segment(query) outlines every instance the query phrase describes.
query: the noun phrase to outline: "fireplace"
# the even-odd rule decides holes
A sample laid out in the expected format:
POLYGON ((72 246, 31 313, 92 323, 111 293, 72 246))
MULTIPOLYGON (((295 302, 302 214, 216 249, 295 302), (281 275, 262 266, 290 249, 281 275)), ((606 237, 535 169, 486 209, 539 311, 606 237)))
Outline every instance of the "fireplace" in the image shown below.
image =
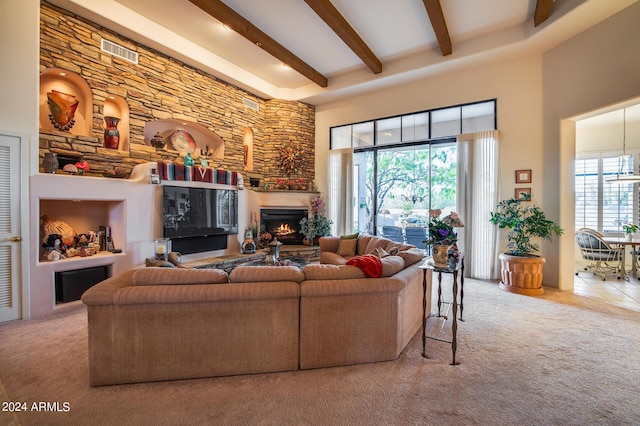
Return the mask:
POLYGON ((307 216, 307 209, 260 209, 260 219, 261 227, 279 241, 284 244, 293 245, 299 245, 303 244, 304 235, 300 233, 300 223, 301 219, 307 216))

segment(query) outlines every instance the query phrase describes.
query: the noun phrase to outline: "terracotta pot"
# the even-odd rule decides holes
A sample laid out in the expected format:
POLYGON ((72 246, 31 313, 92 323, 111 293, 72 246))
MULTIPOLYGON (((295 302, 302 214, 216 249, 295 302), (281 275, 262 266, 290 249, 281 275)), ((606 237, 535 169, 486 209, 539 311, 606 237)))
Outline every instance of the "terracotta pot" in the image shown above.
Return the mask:
POLYGON ((502 280, 499 286, 502 290, 525 295, 535 296, 545 294, 542 287, 543 273, 543 267, 546 260, 542 257, 538 256, 532 257, 526 257, 514 256, 503 253, 498 256, 501 262, 501 274, 502 280))

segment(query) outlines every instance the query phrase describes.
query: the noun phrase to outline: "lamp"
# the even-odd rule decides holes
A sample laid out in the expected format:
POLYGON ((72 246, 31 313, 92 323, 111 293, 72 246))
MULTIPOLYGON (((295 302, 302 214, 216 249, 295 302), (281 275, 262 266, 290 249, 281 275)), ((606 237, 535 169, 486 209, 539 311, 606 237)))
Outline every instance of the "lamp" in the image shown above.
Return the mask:
POLYGON ((640 176, 632 173, 630 174, 627 170, 623 170, 626 163, 630 157, 630 155, 626 154, 626 107, 623 111, 623 154, 618 157, 618 170, 617 174, 611 175, 606 177, 604 181, 611 183, 626 184, 630 184, 640 182, 640 176))

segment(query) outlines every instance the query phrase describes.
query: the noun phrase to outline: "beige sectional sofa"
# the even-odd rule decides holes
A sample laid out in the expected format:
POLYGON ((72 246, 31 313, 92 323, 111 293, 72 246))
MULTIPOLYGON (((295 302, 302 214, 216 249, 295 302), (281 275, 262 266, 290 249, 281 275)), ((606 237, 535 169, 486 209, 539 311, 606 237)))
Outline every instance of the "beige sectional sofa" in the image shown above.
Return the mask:
POLYGON ((229 277, 224 271, 215 269, 185 269, 147 268, 128 271, 104 281, 86 291, 82 297, 88 311, 89 355, 90 385, 101 385, 293 370, 298 369, 300 283, 305 277, 296 267, 278 267, 277 273, 265 273, 264 268, 236 268, 229 277))
MULTIPOLYGON (((320 265, 308 265, 304 268, 305 280, 301 284, 300 327, 300 367, 304 369, 383 361, 396 359, 422 325, 422 309, 423 273, 418 267, 422 262, 423 252, 413 246, 400 244, 384 238, 369 236, 360 236, 357 240, 354 256, 338 255, 341 240, 337 237, 320 238, 320 265), (381 278, 367 278, 357 267, 345 265, 351 257, 372 253, 377 247, 389 252, 398 249, 398 255, 383 258, 382 274, 381 278)), ((428 270, 427 306, 431 305, 431 274, 428 270)))
MULTIPOLYGON (((418 269, 422 256, 406 246, 404 256, 411 259, 396 272, 397 265, 385 270, 390 276, 368 279, 356 265, 310 264, 301 269, 290 266, 262 266, 238 267, 229 274, 217 269, 145 268, 131 270, 110 278, 89 289, 82 297, 88 311, 90 385, 101 385, 283 371, 392 360, 398 356, 422 324, 422 270, 418 269)), ((431 275, 428 270, 428 295, 430 295, 431 275)))

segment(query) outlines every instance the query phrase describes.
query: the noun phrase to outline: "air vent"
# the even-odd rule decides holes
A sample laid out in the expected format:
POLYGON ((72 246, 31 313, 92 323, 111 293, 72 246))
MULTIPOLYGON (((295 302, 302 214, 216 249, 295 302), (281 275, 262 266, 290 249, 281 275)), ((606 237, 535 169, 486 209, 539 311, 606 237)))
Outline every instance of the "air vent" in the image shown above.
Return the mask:
POLYGON ((123 47, 119 45, 104 39, 102 39, 101 48, 102 51, 106 52, 130 62, 138 65, 138 53, 123 47))
POLYGON ((243 102, 244 106, 255 111, 258 111, 259 109, 259 104, 255 101, 251 100, 247 98, 243 98, 243 102))

